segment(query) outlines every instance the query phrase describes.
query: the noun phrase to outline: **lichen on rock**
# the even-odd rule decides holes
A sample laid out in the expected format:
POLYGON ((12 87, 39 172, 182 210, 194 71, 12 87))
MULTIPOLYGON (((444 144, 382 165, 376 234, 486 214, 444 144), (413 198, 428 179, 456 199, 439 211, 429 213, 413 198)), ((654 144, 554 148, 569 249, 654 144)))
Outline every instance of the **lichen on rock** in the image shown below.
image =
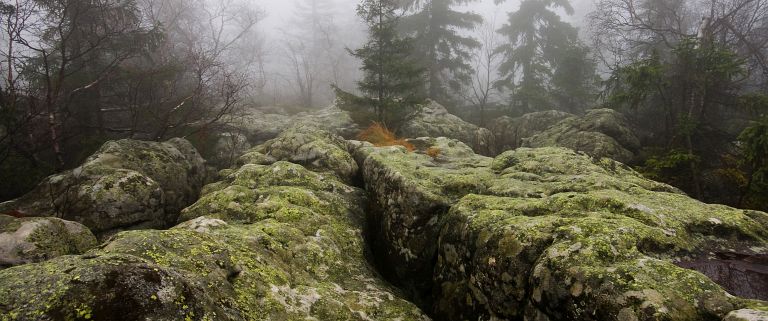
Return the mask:
POLYGON ((530 113, 514 118, 507 116, 502 116, 493 120, 489 128, 496 138, 497 147, 500 152, 515 149, 522 146, 523 138, 528 138, 545 131, 563 120, 570 117, 574 117, 576 115, 556 110, 538 112, 530 113))
POLYGON ((81 224, 50 217, 40 217, 18 218, 0 214, 0 268, 48 260, 58 256, 83 253, 97 245, 97 240, 88 228, 81 224))
POLYGON ((453 149, 444 142, 440 146, 447 156, 441 161, 420 153, 407 153, 391 148, 361 147, 363 176, 375 211, 373 235, 374 252, 391 278, 418 300, 431 304, 435 317, 447 320, 490 319, 571 320, 720 320, 733 310, 751 307, 765 307, 766 303, 732 296, 701 273, 677 266, 676 261, 717 251, 742 251, 766 254, 768 250, 767 214, 702 203, 687 196, 671 186, 645 179, 625 165, 607 158, 597 158, 563 148, 522 148, 504 153, 493 159, 466 153, 463 144, 453 149))
POLYGON ((628 162, 633 160, 640 146, 640 142, 624 116, 614 110, 608 109, 594 109, 588 111, 584 116, 566 118, 542 132, 523 139, 522 146, 529 147, 564 147, 583 152, 598 158, 607 157, 622 162, 628 162))
POLYGON ((496 148, 495 136, 488 129, 480 127, 465 121, 457 116, 451 114, 441 105, 433 101, 427 101, 414 116, 409 118, 398 130, 398 134, 404 137, 414 138, 425 137, 446 137, 458 140, 466 144, 478 153, 484 155, 493 155, 497 153, 496 148))
MULTIPOLYGON (((95 319, 105 319, 104 312, 110 309, 121 313, 113 316, 112 320, 383 320, 430 320, 415 304, 403 299, 398 291, 382 280, 366 259, 366 246, 362 235, 364 199, 362 190, 345 184, 339 172, 319 165, 314 172, 301 165, 284 161, 277 161, 269 165, 247 164, 228 173, 223 180, 207 187, 205 196, 183 211, 180 224, 169 230, 124 231, 114 236, 104 245, 81 256, 68 256, 37 264, 30 264, 0 271, 0 293, 20 291, 24 279, 31 279, 34 285, 51 284, 15 298, 0 297, 0 319, 19 320, 39 318, 77 317, 81 312, 95 319)), ((297 138, 283 137, 288 141, 300 139, 308 134, 296 129, 297 138)), ((270 144, 261 149, 267 154, 275 154, 270 147, 279 144, 270 144)), ((323 136, 320 147, 333 142, 323 136)))

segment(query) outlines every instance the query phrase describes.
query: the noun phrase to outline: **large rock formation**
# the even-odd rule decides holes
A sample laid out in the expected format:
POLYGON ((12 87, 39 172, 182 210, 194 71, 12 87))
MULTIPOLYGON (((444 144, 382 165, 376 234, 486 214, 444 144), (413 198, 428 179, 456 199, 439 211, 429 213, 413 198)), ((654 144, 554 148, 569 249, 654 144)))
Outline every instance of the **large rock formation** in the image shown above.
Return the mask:
POLYGON ((640 147, 639 140, 630 127, 624 116, 614 110, 608 109, 594 109, 589 111, 584 116, 567 118, 546 130, 530 137, 523 139, 523 146, 530 147, 552 147, 556 146, 569 148, 578 151, 582 151, 594 157, 607 157, 625 163, 633 160, 640 147))
POLYGON ((214 148, 212 163, 221 168, 228 167, 235 165, 234 160, 240 155, 249 150, 252 146, 256 146, 276 137, 286 130, 298 124, 312 125, 346 138, 352 138, 359 132, 359 128, 347 112, 340 109, 335 105, 323 109, 295 114, 277 113, 273 111, 264 111, 257 109, 249 109, 241 114, 232 116, 220 130, 214 148))
MULTIPOLYGON (((520 148, 492 158, 478 155, 465 143, 445 137, 411 139, 415 153, 398 146, 377 148, 368 143, 346 141, 315 126, 299 123, 239 158, 240 167, 221 171, 222 180, 204 187, 202 197, 173 218, 179 224, 168 230, 130 230, 113 235, 102 245, 77 256, 95 244, 83 226, 53 218, 15 218, 0 215, 0 260, 16 264, 46 260, 0 270, 0 320, 429 320, 418 306, 442 320, 762 320, 768 303, 750 298, 764 299, 765 259, 768 254, 768 214, 700 203, 668 185, 648 180, 621 163, 562 148, 520 148), (398 291, 383 280, 365 258, 373 258, 386 276, 401 287, 398 291), (362 177, 368 192, 351 185, 362 177)), ((121 141, 105 147, 77 170, 48 180, 50 186, 72 176, 88 174, 73 189, 104 196, 85 198, 91 209, 109 206, 118 191, 131 191, 142 200, 141 185, 156 192, 162 202, 169 188, 177 201, 187 196, 178 179, 194 185, 189 166, 186 172, 169 172, 154 159, 178 164, 196 153, 181 141, 161 144, 121 141)), ((174 204, 157 203, 162 212, 174 204)))
POLYGON ((398 134, 404 137, 414 138, 423 137, 446 137, 459 140, 472 147, 473 150, 480 154, 487 155, 494 155, 496 152, 496 145, 494 136, 488 129, 482 128, 467 122, 456 116, 451 114, 441 105, 433 101, 429 101, 428 103, 421 107, 420 111, 413 117, 407 120, 399 129, 398 134))
MULTIPOLYGON (((358 171, 358 166, 346 149, 346 140, 314 124, 300 123, 286 130, 274 139, 270 140, 241 156, 241 162, 247 162, 262 155, 277 160, 283 160, 303 165, 315 171, 329 171, 346 182, 350 182, 358 171)), ((264 164, 262 161, 256 161, 264 164)))
POLYGON ((583 116, 577 116, 567 113, 554 110, 527 114, 517 118, 501 117, 492 123, 491 129, 496 138, 498 149, 502 151, 510 150, 520 147, 564 147, 583 152, 595 157, 608 157, 621 162, 629 162, 633 160, 640 147, 639 139, 629 125, 624 116, 614 110, 608 109, 594 109, 589 111, 583 116))
MULTIPOLYGON (((316 172, 297 164, 275 160, 269 165, 249 163, 229 173, 224 179, 205 188, 206 193, 199 201, 184 210, 179 225, 169 230, 126 231, 118 234, 100 248, 79 256, 65 256, 42 263, 24 265, 0 271, 0 293, 15 293, 11 296, 0 295, 0 319, 190 320, 429 320, 415 305, 402 299, 395 290, 381 280, 365 258, 366 247, 362 237, 364 197, 363 190, 345 184, 335 173, 346 173, 343 163, 328 158, 352 159, 349 154, 341 155, 337 151, 347 148, 344 141, 327 137, 311 146, 325 161, 309 162, 316 172)), ((315 129, 303 127, 288 132, 260 149, 268 154, 279 154, 285 141, 304 141, 304 137, 317 137, 315 129)), ((266 158, 260 158, 260 163, 268 163, 266 158)))
POLYGON ((44 261, 58 256, 74 254, 81 254, 97 245, 97 240, 88 228, 79 223, 48 217, 40 217, 18 218, 0 214, 0 269, 11 266, 44 261))
POLYGON ((13 211, 26 216, 53 216, 82 223, 95 233, 103 235, 126 229, 151 228, 162 228, 174 223, 180 210, 197 199, 206 174, 204 161, 187 140, 175 138, 163 143, 125 140, 107 142, 79 167, 44 179, 33 191, 17 199, 0 204, 0 213, 13 211))
POLYGON ((576 115, 556 110, 537 112, 526 114, 520 117, 513 118, 508 116, 503 116, 496 119, 491 123, 490 130, 495 136, 498 149, 501 152, 518 148, 522 146, 523 138, 528 138, 545 131, 566 118, 574 117, 576 115))
MULTIPOLYGON (((422 304, 430 306, 436 318, 446 320, 720 320, 733 310, 745 308, 768 308, 766 303, 732 296, 702 273, 678 266, 689 260, 708 257, 709 253, 732 252, 755 256, 768 254, 768 214, 700 203, 667 185, 645 179, 624 165, 606 158, 594 158, 563 148, 522 148, 491 158, 475 155, 465 144, 447 139, 435 139, 425 145, 441 151, 438 156, 407 152, 399 147, 379 148, 360 146, 355 158, 363 160, 362 171, 367 188, 372 196, 372 245, 379 264, 390 277, 422 304)), ((737 288, 728 288, 733 294, 748 293, 737 288)))

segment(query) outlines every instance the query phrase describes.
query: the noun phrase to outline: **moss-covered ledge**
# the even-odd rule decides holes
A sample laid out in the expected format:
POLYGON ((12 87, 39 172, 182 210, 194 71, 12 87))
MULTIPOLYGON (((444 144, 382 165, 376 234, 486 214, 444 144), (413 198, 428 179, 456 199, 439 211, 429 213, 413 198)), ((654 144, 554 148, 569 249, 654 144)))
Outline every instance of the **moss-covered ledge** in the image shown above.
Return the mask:
POLYGON ((396 147, 382 148, 360 146, 355 158, 362 161, 363 176, 375 211, 373 234, 376 255, 393 280, 430 308, 437 318, 448 320, 489 319, 570 320, 721 320, 732 310, 765 308, 766 303, 732 296, 703 274, 679 266, 680 262, 718 252, 736 252, 754 255, 768 255, 768 214, 697 202, 671 186, 645 179, 625 165, 606 158, 595 158, 563 148, 522 148, 504 153, 493 159, 475 155, 464 144, 440 138, 431 140, 429 146, 442 150, 439 157, 429 156, 422 150, 410 154, 396 147))
MULTIPOLYGON (((182 222, 170 230, 125 231, 116 235, 99 248, 79 256, 64 256, 44 263, 24 265, 0 271, 0 293, 21 293, 17 296, 0 296, 0 320, 54 319, 151 320, 430 320, 423 312, 382 279, 366 259, 366 245, 362 236, 365 200, 362 190, 345 184, 341 173, 322 167, 333 163, 317 163, 315 172, 295 163, 277 161, 268 165, 248 164, 227 173, 223 180, 205 187, 205 195, 193 205, 182 211, 182 222), (119 312, 109 317, 104 313, 110 310, 119 312), (36 288, 25 292, 28 283, 36 288)), ((325 142, 345 151, 346 143, 325 142)))

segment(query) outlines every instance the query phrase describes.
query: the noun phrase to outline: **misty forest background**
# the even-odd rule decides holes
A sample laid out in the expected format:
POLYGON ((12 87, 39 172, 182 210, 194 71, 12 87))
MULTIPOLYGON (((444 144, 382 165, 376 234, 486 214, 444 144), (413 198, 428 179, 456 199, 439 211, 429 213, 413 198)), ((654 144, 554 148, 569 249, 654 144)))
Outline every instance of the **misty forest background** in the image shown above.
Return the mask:
POLYGON ((630 165, 648 177, 675 185, 700 200, 768 210, 768 0, 598 0, 571 3, 566 0, 525 0, 494 3, 488 0, 301 0, 290 1, 202 0, 0 0, 0 52, 0 202, 28 192, 43 177, 78 164, 107 140, 122 138, 155 140, 187 136, 204 154, 212 132, 249 109, 280 110, 291 113, 330 106, 338 94, 350 93, 372 108, 367 121, 379 120, 396 130, 398 121, 429 97, 463 119, 485 127, 498 116, 518 116, 535 111, 559 110, 580 115, 590 108, 612 108, 625 114, 642 138, 643 151, 630 165))

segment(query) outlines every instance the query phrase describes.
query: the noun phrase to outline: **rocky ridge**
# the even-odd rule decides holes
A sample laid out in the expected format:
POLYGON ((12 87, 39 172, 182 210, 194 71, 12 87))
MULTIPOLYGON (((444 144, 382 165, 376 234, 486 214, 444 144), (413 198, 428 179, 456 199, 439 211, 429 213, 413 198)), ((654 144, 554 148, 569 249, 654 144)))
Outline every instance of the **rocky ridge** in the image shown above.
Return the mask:
POLYGON ((606 158, 595 158, 562 148, 522 148, 491 158, 475 155, 469 147, 455 140, 437 138, 430 144, 442 151, 439 157, 407 152, 399 147, 382 148, 362 147, 357 151, 358 159, 364 159, 363 176, 372 201, 371 238, 380 266, 391 267, 388 275, 440 320, 509 319, 546 320, 721 320, 733 310, 744 308, 766 309, 766 303, 734 297, 701 273, 677 266, 676 262, 718 251, 740 251, 763 255, 768 254, 768 217, 765 213, 705 204, 692 199, 670 186, 645 179, 624 165, 606 158))
MULTIPOLYGON (((95 239, 76 224, 52 218, 18 218, 0 216, 10 227, 0 231, 0 251, 7 244, 16 244, 16 253, 28 253, 28 260, 18 255, 10 260, 21 265, 0 270, 0 293, 14 293, 0 296, 0 320, 427 320, 504 320, 760 320, 766 316, 767 302, 732 295, 703 273, 680 267, 687 261, 706 259, 712 253, 737 253, 756 256, 768 255, 768 214, 697 202, 670 186, 645 179, 622 163, 561 148, 522 148, 491 158, 476 154, 471 147, 455 139, 426 137, 409 140, 418 150, 409 153, 402 147, 374 147, 366 142, 347 141, 320 127, 300 122, 238 158, 236 167, 219 172, 220 180, 203 188, 201 198, 172 218, 178 224, 169 230, 135 230, 120 232, 94 248, 95 239), (56 238, 69 239, 64 247, 51 247, 41 238, 29 238, 26 226, 50 226, 56 238), (23 250, 36 248, 51 249, 46 253, 23 250)), ((161 195, 169 194, 181 201, 188 190, 165 177, 193 179, 194 175, 162 175, 159 165, 131 163, 148 152, 116 151, 109 143, 80 169, 93 174, 83 187, 129 170, 151 178, 161 195), (87 163, 111 165, 97 172, 87 163)), ((116 142, 142 151, 156 143, 116 142)), ((148 212, 168 221, 164 208, 181 203, 174 202, 148 212)), ((193 163, 183 157, 166 161, 168 165, 193 163)), ((194 149, 176 148, 180 155, 194 155, 194 149)), ((184 167, 189 174, 203 165, 184 167)))
POLYGON ((517 118, 512 118, 505 116, 494 121, 490 128, 496 136, 499 151, 515 149, 519 147, 563 147, 584 152, 595 157, 607 157, 625 163, 633 160, 640 147, 639 139, 629 125, 625 117, 615 110, 607 109, 593 109, 587 111, 585 115, 578 116, 563 112, 554 110, 527 114, 517 118))
POLYGON ((272 162, 247 163, 239 168, 222 172, 223 180, 205 187, 203 196, 193 205, 183 210, 177 226, 169 230, 128 231, 117 234, 98 248, 78 256, 64 256, 41 263, 28 264, 0 271, 0 292, 18 294, 13 296, 0 296, 0 320, 46 319, 143 320, 429 320, 427 316, 380 278, 366 259, 366 247, 362 235, 365 198, 361 189, 345 184, 347 169, 357 167, 346 150, 346 142, 313 127, 300 126, 252 151, 276 155, 272 162), (314 171, 301 165, 280 160, 282 149, 308 150, 313 159, 302 158, 314 171), (305 138, 333 137, 319 142, 305 138))
POLYGON ((17 199, 0 203, 0 213, 14 212, 27 217, 44 217, 51 216, 82 223, 99 236, 107 236, 126 229, 166 228, 175 222, 179 211, 198 198, 206 176, 205 162, 190 143, 183 139, 175 138, 161 143, 125 139, 106 143, 79 167, 46 178, 32 191, 17 199))

